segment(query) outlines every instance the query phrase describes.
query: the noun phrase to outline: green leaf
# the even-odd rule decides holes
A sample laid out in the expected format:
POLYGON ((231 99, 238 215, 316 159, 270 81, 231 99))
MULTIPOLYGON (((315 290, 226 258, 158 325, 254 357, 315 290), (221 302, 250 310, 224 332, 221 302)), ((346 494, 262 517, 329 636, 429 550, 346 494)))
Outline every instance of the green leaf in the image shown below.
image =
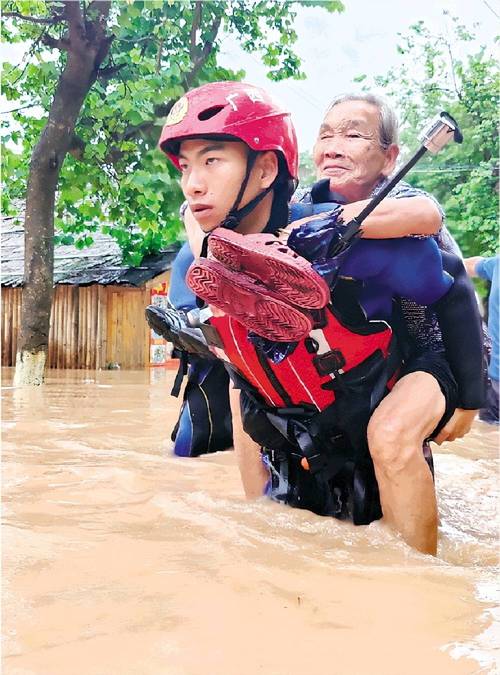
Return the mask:
POLYGON ((66 200, 76 202, 83 198, 84 194, 78 186, 74 185, 73 186, 69 186, 64 189, 63 194, 66 200))

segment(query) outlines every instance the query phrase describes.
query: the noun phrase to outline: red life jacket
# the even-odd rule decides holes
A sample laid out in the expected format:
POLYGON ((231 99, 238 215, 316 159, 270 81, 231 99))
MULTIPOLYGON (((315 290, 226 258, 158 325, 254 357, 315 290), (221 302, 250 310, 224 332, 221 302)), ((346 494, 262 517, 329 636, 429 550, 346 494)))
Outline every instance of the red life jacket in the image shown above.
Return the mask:
MULTIPOLYGON (((217 330, 223 345, 218 355, 231 363, 246 381, 260 394, 264 407, 287 408, 304 405, 322 412, 335 402, 334 380, 355 369, 377 354, 382 360, 387 360, 393 335, 391 327, 383 321, 366 321, 363 326, 347 327, 330 304, 323 311, 324 322, 321 327, 314 327, 308 336, 300 341, 292 353, 278 364, 272 362, 256 348, 248 338, 248 331, 241 323, 227 316, 211 318, 210 322, 217 330)), ((384 385, 390 388, 396 378, 395 367, 391 367, 392 372, 387 372, 384 385)))

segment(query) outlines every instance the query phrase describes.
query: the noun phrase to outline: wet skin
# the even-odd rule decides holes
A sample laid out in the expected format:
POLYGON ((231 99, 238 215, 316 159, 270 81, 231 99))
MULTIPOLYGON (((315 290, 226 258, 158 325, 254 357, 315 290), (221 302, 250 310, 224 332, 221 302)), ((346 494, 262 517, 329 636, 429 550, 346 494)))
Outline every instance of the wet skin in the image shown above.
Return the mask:
MULTIPOLYGON (((181 187, 195 220, 204 232, 210 232, 222 222, 234 205, 246 172, 248 148, 243 142, 236 141, 222 142, 209 139, 195 139, 182 142, 179 157, 179 163, 182 174, 181 187)), ((277 169, 277 161, 274 152, 264 152, 259 155, 251 172, 246 189, 240 202, 239 209, 244 206, 273 182, 277 169)), ((256 211, 252 212, 252 223, 259 219, 259 205, 256 211)))

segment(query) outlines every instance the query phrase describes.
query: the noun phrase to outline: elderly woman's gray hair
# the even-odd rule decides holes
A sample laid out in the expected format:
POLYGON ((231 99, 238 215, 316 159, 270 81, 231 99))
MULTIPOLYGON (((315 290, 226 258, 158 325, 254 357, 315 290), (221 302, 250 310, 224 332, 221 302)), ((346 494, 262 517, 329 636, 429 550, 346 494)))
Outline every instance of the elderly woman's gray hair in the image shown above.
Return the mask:
POLYGON ((398 144, 398 128, 399 126, 397 116, 391 105, 383 98, 374 94, 364 93, 354 94, 356 93, 345 93, 337 96, 332 100, 327 109, 325 115, 327 115, 335 106, 348 101, 363 101, 376 107, 379 111, 380 122, 379 125, 379 136, 380 144, 383 149, 387 149, 392 144, 398 144))

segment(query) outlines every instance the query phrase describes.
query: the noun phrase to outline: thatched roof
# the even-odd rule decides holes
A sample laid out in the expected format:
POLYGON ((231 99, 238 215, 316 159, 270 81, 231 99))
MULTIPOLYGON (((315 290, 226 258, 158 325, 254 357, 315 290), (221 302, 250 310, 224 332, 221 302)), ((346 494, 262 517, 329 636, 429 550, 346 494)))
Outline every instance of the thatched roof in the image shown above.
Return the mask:
MULTIPOLYGON (((169 269, 180 245, 173 245, 158 255, 146 256, 139 267, 131 267, 123 264, 120 248, 113 238, 101 233, 93 234, 94 242, 90 247, 80 250, 73 246, 59 245, 55 247, 54 258, 54 284, 88 285, 96 283, 103 285, 118 284, 139 286, 169 269)), ((22 286, 24 270, 24 229, 18 224, 14 223, 15 218, 5 218, 2 224, 1 249, 1 285, 11 287, 22 286)))

